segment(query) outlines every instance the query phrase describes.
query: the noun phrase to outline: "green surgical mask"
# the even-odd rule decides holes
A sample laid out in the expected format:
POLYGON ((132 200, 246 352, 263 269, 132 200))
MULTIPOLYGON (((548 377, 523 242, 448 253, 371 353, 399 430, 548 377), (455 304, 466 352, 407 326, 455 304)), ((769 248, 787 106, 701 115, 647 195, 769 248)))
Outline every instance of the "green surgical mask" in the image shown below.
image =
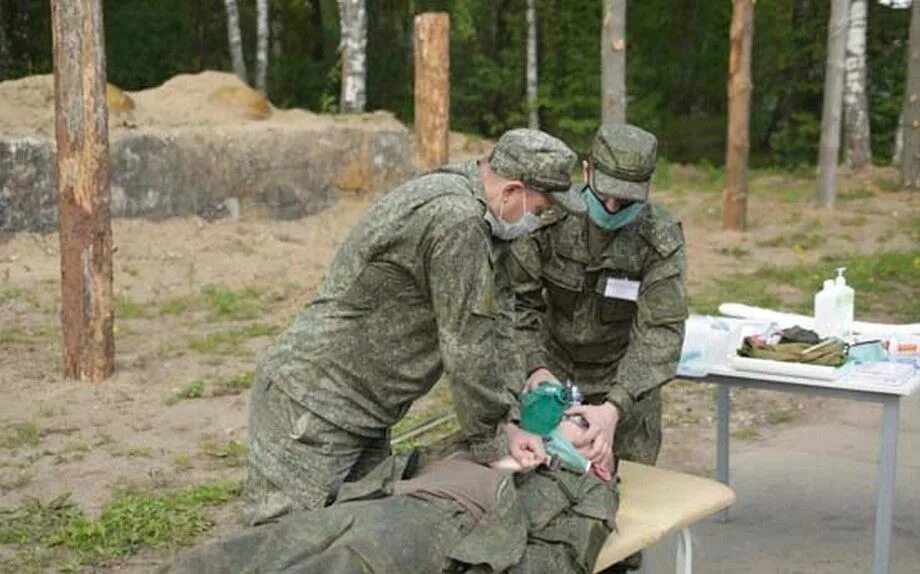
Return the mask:
POLYGON ((586 204, 589 218, 600 228, 609 231, 615 231, 630 223, 634 220, 645 205, 645 202, 640 201, 636 201, 621 209, 614 213, 609 212, 606 208, 604 204, 591 189, 587 184, 581 192, 586 204))

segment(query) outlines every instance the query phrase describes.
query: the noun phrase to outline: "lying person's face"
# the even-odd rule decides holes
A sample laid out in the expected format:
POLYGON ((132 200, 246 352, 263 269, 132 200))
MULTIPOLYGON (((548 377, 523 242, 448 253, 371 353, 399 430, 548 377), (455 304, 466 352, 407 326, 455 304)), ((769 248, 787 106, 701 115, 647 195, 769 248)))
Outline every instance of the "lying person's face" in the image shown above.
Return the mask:
MULTIPOLYGON (((560 423, 558 427, 563 435, 574 445, 582 443, 583 447, 577 449, 582 456, 588 458, 588 449, 592 443, 586 442, 587 438, 588 429, 578 424, 573 420, 569 418, 564 418, 560 423)), ((613 459, 613 451, 606 453, 601 463, 604 467, 611 472, 614 470, 613 459)))

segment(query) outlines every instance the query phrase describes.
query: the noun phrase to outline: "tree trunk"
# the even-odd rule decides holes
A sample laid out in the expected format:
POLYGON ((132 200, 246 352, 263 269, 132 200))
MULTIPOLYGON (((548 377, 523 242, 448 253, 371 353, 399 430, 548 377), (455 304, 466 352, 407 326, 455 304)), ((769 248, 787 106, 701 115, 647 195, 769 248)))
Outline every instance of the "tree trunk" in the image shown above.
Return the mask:
POLYGON ((256 78, 255 76, 256 89, 263 95, 267 95, 267 87, 266 80, 267 76, 268 58, 269 32, 269 4, 268 0, 257 0, 257 43, 256 66, 256 78))
POLYGON ((901 165, 902 181, 902 186, 907 189, 914 190, 920 189, 920 1, 914 0, 911 10, 911 17, 907 77, 907 89, 904 106, 903 117, 904 124, 902 161, 901 165))
POLYGON ((224 0, 227 14, 227 25, 229 45, 232 61, 233 71, 243 82, 248 83, 248 76, 243 51, 239 19, 239 13, 237 0, 224 0))
POLYGON ((59 228, 61 260, 63 369, 64 377, 101 382, 112 374, 114 366, 112 279, 112 234, 110 216, 110 178, 106 92, 106 71, 101 0, 53 0, 51 6, 55 96, 55 132, 57 147, 57 184, 59 196, 59 228))
POLYGON ((730 50, 728 92, 728 105, 729 109, 726 160, 726 186, 723 196, 722 225, 723 230, 743 230, 746 226, 746 216, 748 184, 749 132, 750 104, 752 87, 751 76, 754 0, 733 0, 732 21, 730 31, 730 50))
POLYGON ((340 109, 341 113, 359 113, 364 111, 366 102, 366 74, 367 14, 364 0, 338 0, 340 19, 341 38, 340 43, 340 54, 342 70, 340 109))
POLYGON ((9 58, 8 42, 6 32, 6 22, 4 17, 3 4, 0 0, 0 81, 7 79, 8 69, 8 56, 9 58))
POLYGON ((892 158, 892 166, 901 167, 902 160, 904 139, 904 112, 902 108, 902 112, 899 114, 897 127, 895 133, 892 158))
POLYGON ((625 81, 626 63, 626 0, 604 0, 603 7, 601 50, 602 117, 603 123, 625 123, 626 99, 625 81))
POLYGON ((418 170, 425 171, 447 163, 449 154, 449 111, 450 97, 449 14, 442 12, 422 13, 415 17, 414 57, 415 61, 415 84, 414 89, 416 146, 418 170))
POLYGON ((832 0, 828 29, 827 54, 823 103, 821 134, 819 149, 819 175, 816 193, 816 200, 819 206, 828 207, 833 206, 836 193, 836 175, 840 143, 841 117, 845 46, 849 0, 832 0))
POLYGON ((526 74, 528 119, 528 126, 533 129, 539 129, 538 88, 537 36, 537 26, 535 0, 527 0, 526 10, 527 32, 527 51, 526 74))
POLYGON ((844 95, 844 137, 845 163, 854 170, 859 170, 871 163, 870 128, 866 87, 866 54, 867 0, 851 0, 846 45, 844 95))
POLYGON ((318 62, 324 61, 325 57, 325 43, 322 7, 322 1, 310 1, 310 6, 311 14, 310 14, 312 33, 311 32, 312 46, 312 51, 313 59, 318 62))
POLYGON ((200 72, 204 70, 205 55, 206 51, 205 34, 206 28, 204 10, 203 4, 204 0, 196 0, 195 13, 195 46, 197 65, 197 70, 200 72))

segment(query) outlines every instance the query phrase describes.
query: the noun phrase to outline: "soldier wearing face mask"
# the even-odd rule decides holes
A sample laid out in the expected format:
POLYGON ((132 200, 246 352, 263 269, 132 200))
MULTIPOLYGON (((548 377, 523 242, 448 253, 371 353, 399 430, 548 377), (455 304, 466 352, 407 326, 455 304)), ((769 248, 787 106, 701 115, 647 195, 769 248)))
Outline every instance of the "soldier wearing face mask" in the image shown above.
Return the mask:
MULTIPOLYGON (((556 212, 538 231, 513 243, 507 265, 516 299, 516 334, 523 350, 529 388, 544 380, 574 380, 585 395, 585 404, 570 410, 587 418, 592 430, 584 439, 590 441, 589 458, 599 460, 612 449, 619 458, 654 465, 661 443, 661 386, 676 375, 687 312, 684 281, 685 265, 684 242, 680 222, 666 210, 648 201, 650 181, 655 166, 657 141, 653 135, 632 125, 603 125, 596 134, 590 156, 584 166, 586 183, 559 204, 567 208, 556 212)), ((626 570, 629 565, 620 565, 614 571, 626 570)))
POLYGON ((487 464, 508 454, 520 462, 545 458, 541 440, 508 423, 513 399, 507 389, 525 380, 520 361, 515 361, 506 302, 495 283, 493 243, 503 243, 535 227, 535 216, 569 188, 577 156, 561 141, 537 130, 512 130, 501 137, 488 159, 445 167, 415 178, 378 200, 338 250, 315 296, 272 345, 258 367, 252 390, 246 520, 254 525, 300 508, 320 508, 333 500, 343 481, 357 480, 389 454, 389 428, 404 416, 413 401, 428 392, 443 373, 449 378, 458 419, 476 460, 487 464))

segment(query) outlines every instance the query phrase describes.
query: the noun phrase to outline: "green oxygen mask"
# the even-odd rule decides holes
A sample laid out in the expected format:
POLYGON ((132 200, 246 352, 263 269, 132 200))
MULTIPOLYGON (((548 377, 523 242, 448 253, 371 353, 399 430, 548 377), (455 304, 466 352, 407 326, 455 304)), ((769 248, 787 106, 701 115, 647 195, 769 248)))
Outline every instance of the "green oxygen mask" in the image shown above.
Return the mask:
POLYGON ((577 387, 570 383, 561 384, 557 382, 544 381, 539 383, 533 390, 522 394, 521 401, 521 429, 543 437, 546 450, 553 459, 553 463, 579 473, 587 473, 590 469, 591 463, 581 455, 558 428, 568 408, 581 403, 582 397, 577 387))

